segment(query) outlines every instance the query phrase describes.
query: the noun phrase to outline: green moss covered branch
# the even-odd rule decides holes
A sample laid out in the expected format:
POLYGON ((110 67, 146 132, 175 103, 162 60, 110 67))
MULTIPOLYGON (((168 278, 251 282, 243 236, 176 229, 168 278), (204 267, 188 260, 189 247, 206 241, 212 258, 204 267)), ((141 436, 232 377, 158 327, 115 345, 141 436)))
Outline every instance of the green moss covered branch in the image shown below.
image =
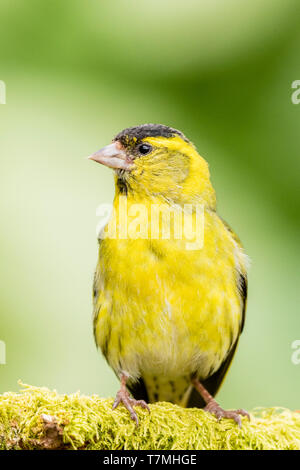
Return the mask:
POLYGON ((184 409, 168 403, 158 403, 151 406, 151 414, 144 410, 138 409, 140 424, 138 429, 130 419, 127 411, 121 406, 112 412, 112 399, 103 399, 96 396, 82 396, 78 393, 71 395, 60 395, 56 392, 43 388, 24 386, 20 393, 7 393, 0 396, 0 449, 143 449, 147 450, 174 449, 300 449, 300 413, 278 408, 258 409, 252 413, 250 423, 244 418, 242 430, 230 420, 222 420, 219 424, 214 417, 198 409, 184 409))

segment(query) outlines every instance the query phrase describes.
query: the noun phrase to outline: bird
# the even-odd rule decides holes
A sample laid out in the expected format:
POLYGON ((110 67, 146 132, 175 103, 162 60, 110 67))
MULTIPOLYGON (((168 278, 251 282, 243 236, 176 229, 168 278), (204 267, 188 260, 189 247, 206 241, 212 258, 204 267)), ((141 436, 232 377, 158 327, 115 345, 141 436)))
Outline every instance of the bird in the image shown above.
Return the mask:
POLYGON ((202 408, 219 419, 232 419, 241 427, 242 417, 251 418, 245 409, 224 410, 214 398, 233 359, 244 325, 247 295, 247 272, 249 259, 238 237, 216 211, 216 194, 211 182, 208 163, 198 152, 194 144, 179 130, 162 124, 143 124, 124 129, 113 138, 112 142, 87 158, 114 170, 115 194, 110 219, 99 235, 99 251, 93 286, 93 327, 96 344, 120 381, 120 387, 113 405, 113 410, 121 404, 127 408, 131 418, 138 425, 137 406, 150 411, 149 403, 167 401, 181 406, 202 408))

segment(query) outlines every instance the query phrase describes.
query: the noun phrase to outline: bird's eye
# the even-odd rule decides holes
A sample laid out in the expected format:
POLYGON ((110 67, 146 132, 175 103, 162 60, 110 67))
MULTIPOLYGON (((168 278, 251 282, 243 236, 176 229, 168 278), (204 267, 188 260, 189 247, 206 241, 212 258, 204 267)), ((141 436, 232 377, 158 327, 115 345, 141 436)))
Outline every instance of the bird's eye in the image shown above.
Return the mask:
POLYGON ((151 145, 147 144, 140 144, 137 149, 140 154, 145 155, 151 152, 152 150, 152 149, 151 145))

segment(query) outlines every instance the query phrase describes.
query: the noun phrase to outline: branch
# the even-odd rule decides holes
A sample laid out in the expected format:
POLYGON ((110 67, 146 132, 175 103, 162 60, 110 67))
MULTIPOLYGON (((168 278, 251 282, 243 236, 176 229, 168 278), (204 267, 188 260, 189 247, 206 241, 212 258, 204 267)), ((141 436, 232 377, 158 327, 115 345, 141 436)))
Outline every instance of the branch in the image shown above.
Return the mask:
POLYGON ((59 395, 56 391, 24 385, 20 393, 6 393, 0 396, 0 449, 131 449, 155 450, 236 449, 300 449, 300 413, 281 408, 256 409, 252 414, 250 423, 244 418, 242 429, 229 419, 219 422, 212 416, 200 409, 185 409, 169 403, 159 403, 150 405, 151 413, 137 408, 140 424, 138 429, 130 419, 127 410, 120 405, 116 410, 112 411, 112 399, 104 399, 97 396, 82 396, 78 393, 70 395, 59 395))

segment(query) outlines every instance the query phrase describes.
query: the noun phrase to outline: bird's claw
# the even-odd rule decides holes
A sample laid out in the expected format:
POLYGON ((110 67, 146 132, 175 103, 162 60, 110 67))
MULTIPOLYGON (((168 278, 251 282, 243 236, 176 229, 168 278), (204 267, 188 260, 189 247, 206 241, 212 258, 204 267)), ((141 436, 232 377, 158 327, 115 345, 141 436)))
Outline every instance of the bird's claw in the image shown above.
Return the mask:
POLYGON ((218 404, 215 400, 211 400, 206 406, 204 410, 214 415, 215 415, 219 422, 222 418, 232 419, 237 423, 240 428, 242 427, 242 423, 241 416, 246 416, 249 421, 250 421, 250 416, 248 412, 242 409, 235 410, 229 411, 231 410, 223 410, 218 404))
POLYGON ((134 409, 133 410, 133 406, 139 406, 144 409, 147 409, 150 414, 150 410, 148 404, 143 400, 136 400, 133 398, 131 398, 127 390, 121 389, 117 394, 115 401, 114 401, 112 409, 116 409, 121 402, 129 412, 130 414, 130 418, 135 422, 138 427, 139 424, 138 417, 134 409))

